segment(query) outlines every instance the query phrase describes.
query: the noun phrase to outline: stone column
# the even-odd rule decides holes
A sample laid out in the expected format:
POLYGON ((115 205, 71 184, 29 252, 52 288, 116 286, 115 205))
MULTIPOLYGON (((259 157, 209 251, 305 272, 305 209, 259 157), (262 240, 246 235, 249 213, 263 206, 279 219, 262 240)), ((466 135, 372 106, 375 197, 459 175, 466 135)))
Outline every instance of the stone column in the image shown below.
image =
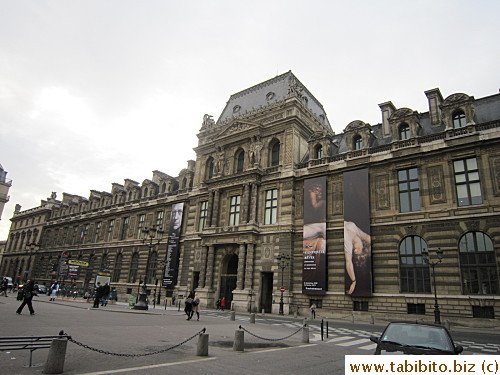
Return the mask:
POLYGON ((250 217, 249 222, 252 223, 256 223, 257 211, 257 206, 258 188, 258 184, 256 183, 252 183, 251 188, 251 192, 250 213, 250 217))
POLYGON ((250 197, 250 185, 248 184, 244 184, 243 187, 243 197, 242 201, 241 220, 241 224, 246 224, 248 221, 248 213, 250 197))
POLYGON ((211 225, 212 227, 216 227, 218 226, 219 218, 219 204, 220 192, 219 190, 215 190, 214 192, 213 207, 213 212, 212 216, 211 225))
POLYGON ((245 265, 246 249, 246 245, 244 244, 240 244, 239 247, 238 261, 238 265, 237 282, 236 289, 240 290, 243 289, 245 276, 245 265))
POLYGON ((252 289, 253 285, 253 278, 254 262, 255 244, 251 243, 247 245, 246 261, 245 274, 245 289, 252 289))
POLYGON ((200 274, 199 284, 201 288, 205 288, 207 262, 207 257, 208 247, 206 246, 202 246, 202 248, 200 274))
POLYGON ((210 289, 212 289, 213 281, 214 262, 215 254, 215 249, 214 245, 209 245, 208 248, 207 265, 205 283, 205 288, 210 289))
POLYGON ((213 198, 213 192, 211 191, 209 191, 209 196, 207 208, 207 216, 206 227, 210 227, 211 225, 212 220, 213 198))

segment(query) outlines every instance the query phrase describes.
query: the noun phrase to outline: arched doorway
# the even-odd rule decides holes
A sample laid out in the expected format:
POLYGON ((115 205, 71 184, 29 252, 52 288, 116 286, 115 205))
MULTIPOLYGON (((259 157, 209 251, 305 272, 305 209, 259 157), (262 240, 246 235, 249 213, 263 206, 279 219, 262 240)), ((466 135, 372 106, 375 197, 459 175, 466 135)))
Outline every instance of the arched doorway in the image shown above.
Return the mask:
POLYGON ((238 263, 238 256, 235 254, 229 254, 223 259, 221 277, 220 289, 219 298, 225 297, 226 301, 226 307, 230 308, 233 297, 232 291, 236 288, 237 279, 238 263))

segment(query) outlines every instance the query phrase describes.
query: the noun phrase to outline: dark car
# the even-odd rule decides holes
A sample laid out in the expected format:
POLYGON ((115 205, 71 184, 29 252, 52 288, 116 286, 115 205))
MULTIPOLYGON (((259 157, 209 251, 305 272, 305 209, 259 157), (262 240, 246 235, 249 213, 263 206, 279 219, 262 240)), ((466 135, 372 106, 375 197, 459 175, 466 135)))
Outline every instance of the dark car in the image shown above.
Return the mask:
POLYGON ((44 285, 37 285, 36 288, 37 289, 39 294, 46 294, 48 290, 48 288, 44 285))
POLYGON ((410 323, 396 322, 389 323, 379 338, 371 335, 370 340, 378 345, 377 346, 374 354, 379 355, 411 354, 418 355, 424 354, 425 355, 455 355, 461 353, 464 349, 459 345, 455 345, 449 331, 444 327, 438 325, 419 323, 410 323))

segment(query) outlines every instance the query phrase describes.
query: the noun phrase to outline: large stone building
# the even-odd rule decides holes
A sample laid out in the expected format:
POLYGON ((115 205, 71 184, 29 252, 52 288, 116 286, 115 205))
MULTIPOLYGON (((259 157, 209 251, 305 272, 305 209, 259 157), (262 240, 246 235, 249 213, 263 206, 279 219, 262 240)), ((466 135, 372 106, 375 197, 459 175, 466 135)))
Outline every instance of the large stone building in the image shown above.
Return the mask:
POLYGON ((359 120, 348 123, 341 134, 334 134, 322 105, 290 71, 231 96, 217 122, 205 114, 194 161, 189 161, 176 178, 155 170, 151 179, 112 184, 111 192, 91 191, 89 198, 65 194, 59 201, 54 194, 35 209, 15 212, 1 273, 21 277, 35 248, 35 277, 48 283, 55 276, 87 287, 99 274, 108 274, 123 301, 137 289, 137 283, 144 278, 150 287, 165 284, 169 294, 184 295, 196 289, 204 305, 213 306, 218 298, 224 297, 239 311, 305 312, 315 302, 324 315, 335 312, 367 311, 371 314, 418 314, 432 316, 434 305, 434 275, 440 310, 445 317, 499 318, 500 312, 500 289, 498 275, 500 252, 500 94, 478 99, 458 92, 443 98, 438 88, 424 92, 430 105, 427 112, 395 107, 391 102, 380 104, 382 122, 374 126, 359 120), (72 259, 80 261, 80 270, 71 274, 63 265, 72 259))

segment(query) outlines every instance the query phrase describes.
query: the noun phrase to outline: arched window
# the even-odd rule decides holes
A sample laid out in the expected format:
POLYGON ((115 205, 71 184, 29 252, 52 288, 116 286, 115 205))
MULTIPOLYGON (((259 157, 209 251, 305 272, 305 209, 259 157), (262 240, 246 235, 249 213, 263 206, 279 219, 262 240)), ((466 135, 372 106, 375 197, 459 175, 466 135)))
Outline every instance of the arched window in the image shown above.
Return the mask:
POLYGON ((213 177, 214 173, 214 162, 213 158, 210 157, 207 161, 206 164, 206 171, 205 175, 206 179, 209 179, 213 177))
POLYGON ((424 239, 418 236, 406 236, 401 242, 399 248, 400 272, 401 292, 420 293, 431 293, 430 282, 429 265, 423 261, 422 250, 428 247, 424 239))
POLYGON ((244 168, 244 151, 241 149, 240 149, 236 152, 235 157, 235 172, 242 172, 244 168))
POLYGON ((161 193, 165 193, 166 191, 166 183, 164 182, 161 187, 161 193))
POLYGON ((360 135, 356 135, 353 139, 353 149, 356 150, 361 150, 363 147, 363 140, 361 136, 360 135))
POLYGON ((280 162, 280 142, 277 140, 273 142, 271 146, 271 152, 270 165, 273 166, 278 166, 280 162))
POLYGON ((411 138, 411 133, 409 125, 405 123, 402 123, 399 127, 399 139, 402 140, 406 140, 410 138, 411 138))
POLYGON ((137 279, 138 265, 139 255, 138 253, 134 253, 131 260, 129 272, 128 281, 130 283, 135 283, 137 279))
POLYGON ((151 284, 155 283, 157 268, 157 260, 158 256, 156 251, 152 251, 149 260, 147 277, 146 280, 147 283, 151 284))
POLYGON ((131 190, 128 194, 128 199, 129 201, 132 200, 132 192, 131 190))
POLYGON ((461 237, 459 242, 460 262, 463 290, 464 294, 499 294, 498 284, 499 284, 497 271, 496 260, 493 243, 490 237, 484 233, 480 232, 468 232, 461 237))
POLYGON ((148 197, 148 189, 149 188, 145 187, 143 193, 144 191, 143 197, 146 197, 144 198, 148 197))
POLYGON ((123 255, 124 254, 120 253, 118 255, 117 253, 116 259, 113 270, 112 279, 111 281, 114 282, 119 282, 120 278, 121 271, 123 259, 123 255))
POLYGON ((457 110, 459 111, 454 112, 452 116, 453 124, 453 128, 460 128, 466 126, 466 118, 465 113, 461 110, 457 110))
POLYGON ((315 148, 314 154, 314 158, 317 159, 321 159, 323 156, 323 149, 322 145, 317 145, 315 148))
POLYGON ((187 181, 186 177, 184 177, 181 182, 181 190, 182 190, 186 189, 187 181))

